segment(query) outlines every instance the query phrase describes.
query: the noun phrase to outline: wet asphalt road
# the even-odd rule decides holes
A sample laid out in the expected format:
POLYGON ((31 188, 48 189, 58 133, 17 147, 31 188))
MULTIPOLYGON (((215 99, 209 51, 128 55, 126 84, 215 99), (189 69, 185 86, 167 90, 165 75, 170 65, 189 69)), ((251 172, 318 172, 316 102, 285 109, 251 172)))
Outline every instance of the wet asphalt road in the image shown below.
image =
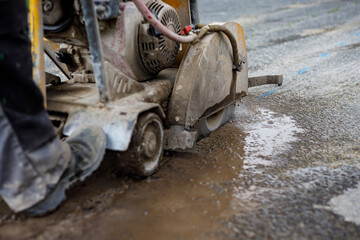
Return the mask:
MULTIPOLYGON (((255 147, 250 145, 256 151, 248 155, 258 154, 262 160, 252 168, 245 170, 240 173, 235 185, 240 199, 239 205, 246 207, 246 201, 257 207, 240 214, 234 214, 230 224, 234 231, 231 236, 236 239, 360 239, 360 233, 360 202, 359 168, 360 152, 360 3, 356 1, 275 1, 271 5, 264 1, 241 1, 245 4, 238 9, 251 9, 244 14, 233 8, 231 12, 244 25, 248 52, 249 75, 284 74, 284 84, 280 88, 268 86, 251 89, 249 96, 237 111, 236 122, 248 132, 255 143, 255 147), (251 129, 252 124, 263 122, 260 134, 268 128, 274 128, 266 118, 276 123, 287 115, 298 129, 291 129, 294 138, 282 141, 278 139, 289 137, 289 125, 270 136, 267 140, 258 136, 257 132, 251 129), (268 147, 274 150, 265 156, 260 156, 268 147), (260 152, 256 147, 262 142, 263 148, 260 152), (273 117, 269 118, 264 111, 270 111, 273 117), (250 120, 250 124, 243 124, 250 120)), ((230 1, 224 1, 219 7, 226 9, 230 1)), ((227 16, 221 13, 216 15, 221 21, 227 16)), ((213 12, 210 8, 203 10, 209 13, 213 12)), ((208 0, 206 6, 212 5, 208 0)), ((283 127, 287 124, 279 122, 283 127)))
POLYGON ((98 172, 83 184, 75 186, 68 194, 68 201, 55 213, 42 218, 30 219, 11 214, 0 202, 0 239, 360 239, 360 66, 360 1, 299 1, 281 0, 273 2, 256 0, 233 1, 200 0, 201 22, 235 20, 242 24, 245 31, 248 53, 249 75, 284 74, 283 86, 264 86, 250 89, 249 96, 237 105, 234 118, 220 129, 198 143, 197 151, 192 154, 166 154, 166 162, 158 173, 145 180, 127 179, 113 169, 110 156, 98 172))

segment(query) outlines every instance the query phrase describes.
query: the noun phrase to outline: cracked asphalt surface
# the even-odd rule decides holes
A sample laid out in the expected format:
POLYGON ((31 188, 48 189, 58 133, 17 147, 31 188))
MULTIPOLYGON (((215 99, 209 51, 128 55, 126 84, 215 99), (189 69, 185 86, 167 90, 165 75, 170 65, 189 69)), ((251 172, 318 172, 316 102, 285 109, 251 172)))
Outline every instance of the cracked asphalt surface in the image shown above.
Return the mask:
POLYGON ((263 86, 250 89, 249 94, 236 108, 234 117, 225 125, 198 143, 196 152, 169 154, 165 156, 166 162, 154 176, 141 180, 128 179, 113 169, 112 160, 109 156, 98 172, 84 183, 76 186, 68 193, 68 201, 56 212, 45 217, 29 219, 13 214, 0 201, 0 239, 360 239, 360 66, 360 1, 309 0, 305 1, 278 0, 274 2, 251 0, 200 0, 200 13, 202 22, 235 20, 244 26, 248 53, 249 76, 284 74, 283 86, 263 86))

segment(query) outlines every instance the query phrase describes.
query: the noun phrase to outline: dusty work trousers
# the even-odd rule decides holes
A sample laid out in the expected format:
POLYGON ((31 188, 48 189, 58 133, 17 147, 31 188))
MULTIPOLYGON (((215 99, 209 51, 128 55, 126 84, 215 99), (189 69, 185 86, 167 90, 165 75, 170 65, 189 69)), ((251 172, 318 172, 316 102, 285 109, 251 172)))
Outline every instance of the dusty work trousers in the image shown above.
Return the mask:
POLYGON ((43 106, 43 98, 38 88, 32 80, 32 64, 30 42, 28 35, 27 12, 25 0, 0 0, 0 195, 7 204, 16 212, 29 208, 45 198, 48 192, 58 182, 68 163, 69 155, 62 143, 57 139, 47 113, 43 106))

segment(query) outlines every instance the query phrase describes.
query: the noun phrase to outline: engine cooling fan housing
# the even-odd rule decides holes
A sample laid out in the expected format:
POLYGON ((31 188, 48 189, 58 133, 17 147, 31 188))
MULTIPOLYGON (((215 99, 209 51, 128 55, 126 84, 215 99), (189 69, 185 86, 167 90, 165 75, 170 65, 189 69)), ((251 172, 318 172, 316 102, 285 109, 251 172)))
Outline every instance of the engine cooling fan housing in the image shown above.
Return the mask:
MULTIPOLYGON (((140 25, 139 36, 139 50, 141 59, 147 72, 151 74, 157 74, 162 70, 173 65, 179 53, 180 44, 169 39, 165 37, 161 34, 156 31, 149 23, 145 23, 140 25)), ((161 1, 150 1, 146 4, 149 9, 159 21, 169 29, 175 33, 179 34, 181 30, 180 20, 178 15, 175 9, 161 1)))

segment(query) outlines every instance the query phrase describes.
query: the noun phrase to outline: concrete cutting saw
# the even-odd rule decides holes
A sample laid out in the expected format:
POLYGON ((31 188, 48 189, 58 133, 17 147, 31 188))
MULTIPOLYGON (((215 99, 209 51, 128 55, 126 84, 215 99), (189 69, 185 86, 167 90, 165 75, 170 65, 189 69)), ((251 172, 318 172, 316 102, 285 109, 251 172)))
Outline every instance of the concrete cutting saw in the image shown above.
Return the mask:
POLYGON ((89 122, 102 127, 107 137, 107 149, 116 153, 120 167, 124 172, 140 176, 147 176, 152 174, 159 168, 164 150, 173 151, 186 151, 193 150, 197 140, 206 136, 217 129, 231 117, 235 107, 235 102, 246 96, 250 87, 266 84, 282 84, 282 75, 248 78, 248 66, 244 30, 237 22, 200 24, 197 0, 129 0, 31 0, 30 16, 32 35, 32 47, 34 66, 34 78, 46 97, 46 106, 55 129, 59 137, 69 136, 77 126, 89 122), (54 73, 45 72, 44 63, 44 52, 68 79, 62 82, 54 73))

